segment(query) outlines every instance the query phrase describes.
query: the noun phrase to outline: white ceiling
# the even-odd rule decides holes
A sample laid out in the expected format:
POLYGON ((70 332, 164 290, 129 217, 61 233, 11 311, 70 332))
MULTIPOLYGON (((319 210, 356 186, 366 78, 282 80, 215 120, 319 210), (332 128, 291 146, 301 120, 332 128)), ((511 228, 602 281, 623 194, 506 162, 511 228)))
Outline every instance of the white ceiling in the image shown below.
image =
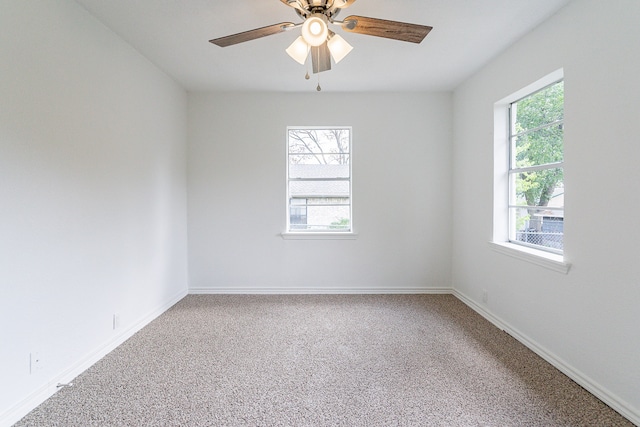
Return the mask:
MULTIPOLYGON (((301 22, 293 9, 276 0, 75 0, 98 19, 188 90, 243 91, 315 91, 318 74, 305 81, 306 67, 294 62, 283 50, 300 34, 298 29, 224 48, 208 43, 210 39, 282 22, 301 22)), ((434 28, 420 45, 338 31, 355 49, 331 70, 319 75, 323 91, 447 91, 453 89, 488 61, 565 5, 569 0, 359 0, 335 18, 343 19, 351 14, 426 25, 434 28)))

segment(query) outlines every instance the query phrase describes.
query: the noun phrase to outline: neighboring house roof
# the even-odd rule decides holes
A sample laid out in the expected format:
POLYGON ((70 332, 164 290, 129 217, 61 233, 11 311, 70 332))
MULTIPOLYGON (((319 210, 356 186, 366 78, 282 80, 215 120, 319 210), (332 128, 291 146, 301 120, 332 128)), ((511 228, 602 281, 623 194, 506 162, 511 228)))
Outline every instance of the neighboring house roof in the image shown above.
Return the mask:
POLYGON ((349 164, 291 164, 289 167, 289 178, 349 178, 349 164))
POLYGON ((349 196, 349 183, 346 181, 294 181, 290 183, 290 197, 307 198, 315 197, 330 198, 341 198, 349 196))
POLYGON ((336 178, 349 178, 349 165, 333 164, 329 165, 315 164, 310 165, 306 164, 289 165, 289 178, 314 179, 332 179, 325 181, 320 180, 308 181, 290 181, 289 186, 289 192, 291 197, 349 197, 349 181, 335 181, 336 178))

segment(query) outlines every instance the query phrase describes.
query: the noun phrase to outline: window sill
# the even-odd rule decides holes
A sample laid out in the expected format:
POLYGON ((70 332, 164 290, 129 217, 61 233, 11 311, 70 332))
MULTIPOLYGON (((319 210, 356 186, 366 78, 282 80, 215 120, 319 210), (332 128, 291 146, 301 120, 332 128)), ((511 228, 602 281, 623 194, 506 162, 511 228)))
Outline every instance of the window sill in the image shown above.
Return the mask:
POLYGON ((502 254, 546 268, 563 274, 567 274, 571 266, 571 264, 564 262, 563 256, 539 250, 505 242, 489 242, 493 250, 502 254))
POLYGON ((281 237, 286 240, 354 240, 359 236, 355 233, 349 232, 338 232, 340 233, 332 232, 285 232, 281 233, 281 237))

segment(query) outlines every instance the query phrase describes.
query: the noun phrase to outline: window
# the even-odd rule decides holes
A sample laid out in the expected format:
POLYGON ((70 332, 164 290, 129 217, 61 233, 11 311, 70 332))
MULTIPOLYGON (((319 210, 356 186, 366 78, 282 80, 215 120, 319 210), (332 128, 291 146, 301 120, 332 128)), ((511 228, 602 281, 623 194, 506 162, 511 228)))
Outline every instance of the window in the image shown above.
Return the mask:
POLYGON ((509 147, 510 155, 508 175, 509 189, 508 205, 509 209, 508 233, 510 242, 533 247, 561 254, 563 249, 564 208, 563 153, 564 107, 564 88, 563 81, 554 83, 511 103, 509 107, 509 147))
POLYGON ((351 184, 351 127, 288 127, 287 132, 287 231, 291 233, 328 233, 352 233, 351 184))
POLYGON ((563 69, 559 69, 497 102, 494 106, 494 167, 493 234, 491 246, 496 252, 564 274, 569 272, 571 264, 567 262, 564 249, 564 98, 563 69))
POLYGON ((552 252, 562 253, 563 247, 564 215, 564 143, 564 83, 559 81, 511 103, 509 109, 510 116, 509 137, 509 242, 531 246, 552 252))

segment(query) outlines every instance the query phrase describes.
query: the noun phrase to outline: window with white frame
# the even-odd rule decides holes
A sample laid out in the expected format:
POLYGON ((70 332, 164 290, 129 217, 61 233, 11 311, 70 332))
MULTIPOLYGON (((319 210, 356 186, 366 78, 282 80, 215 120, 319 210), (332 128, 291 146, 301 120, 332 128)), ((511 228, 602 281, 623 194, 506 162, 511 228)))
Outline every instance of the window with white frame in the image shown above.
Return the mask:
POLYGON ((564 81, 558 81, 509 103, 509 118, 508 219, 508 236, 509 242, 559 254, 563 254, 564 218, 564 137, 564 81))
POLYGON ((339 232, 348 233, 352 232, 351 186, 351 136, 352 132, 350 127, 288 127, 287 132, 287 232, 339 232))

